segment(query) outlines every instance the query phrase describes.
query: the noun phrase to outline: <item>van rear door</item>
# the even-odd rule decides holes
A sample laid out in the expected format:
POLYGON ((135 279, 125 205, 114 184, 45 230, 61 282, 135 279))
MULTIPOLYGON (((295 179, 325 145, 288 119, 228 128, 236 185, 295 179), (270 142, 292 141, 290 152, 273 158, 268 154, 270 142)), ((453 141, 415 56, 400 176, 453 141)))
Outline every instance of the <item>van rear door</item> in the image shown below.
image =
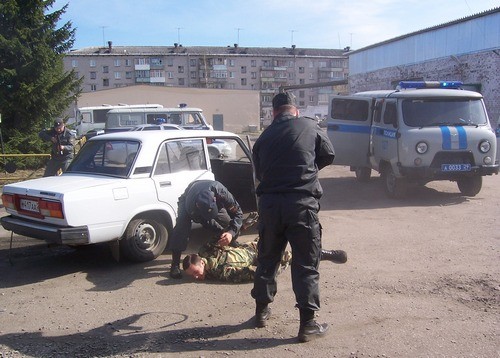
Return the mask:
POLYGON ((369 163, 368 159, 372 112, 372 98, 368 97, 354 96, 334 96, 330 98, 329 113, 329 118, 327 132, 335 150, 335 156, 334 165, 346 165, 356 167, 369 167, 369 163))

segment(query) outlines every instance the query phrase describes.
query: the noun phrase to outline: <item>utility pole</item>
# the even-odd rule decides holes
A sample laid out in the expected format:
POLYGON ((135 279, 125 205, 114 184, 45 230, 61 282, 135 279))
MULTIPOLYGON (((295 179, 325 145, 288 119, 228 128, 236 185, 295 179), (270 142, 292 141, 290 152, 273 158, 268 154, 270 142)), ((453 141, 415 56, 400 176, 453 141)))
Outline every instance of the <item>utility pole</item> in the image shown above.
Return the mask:
POLYGON ((102 30, 103 44, 104 47, 106 47, 105 36, 105 28, 109 27, 107 26, 100 26, 102 30))
POLYGON ((239 41, 240 37, 239 38, 240 34, 240 30, 244 30, 241 28, 236 28, 237 32, 237 40, 236 44, 239 45, 239 41))
POLYGON ((180 44, 180 30, 184 28, 178 27, 177 28, 177 33, 178 37, 177 35, 178 38, 177 43, 180 44))
POLYGON ((291 46, 295 45, 294 44, 293 36, 294 32, 298 32, 295 30, 290 30, 291 34, 291 46))

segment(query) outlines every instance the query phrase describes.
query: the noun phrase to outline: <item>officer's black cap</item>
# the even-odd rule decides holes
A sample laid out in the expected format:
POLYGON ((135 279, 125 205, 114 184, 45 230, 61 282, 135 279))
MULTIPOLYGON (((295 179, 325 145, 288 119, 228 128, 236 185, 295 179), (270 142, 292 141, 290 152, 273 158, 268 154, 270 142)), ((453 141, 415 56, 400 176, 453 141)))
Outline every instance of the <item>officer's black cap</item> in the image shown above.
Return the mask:
POLYGON ((214 194, 211 190, 203 190, 198 196, 196 200, 196 206, 198 209, 200 214, 203 218, 207 220, 211 220, 217 217, 218 212, 218 208, 216 202, 214 194))
POLYGON ((289 105, 296 106, 295 96, 290 92, 283 92, 285 93, 280 93, 274 96, 272 103, 273 109, 276 109, 284 105, 289 105))

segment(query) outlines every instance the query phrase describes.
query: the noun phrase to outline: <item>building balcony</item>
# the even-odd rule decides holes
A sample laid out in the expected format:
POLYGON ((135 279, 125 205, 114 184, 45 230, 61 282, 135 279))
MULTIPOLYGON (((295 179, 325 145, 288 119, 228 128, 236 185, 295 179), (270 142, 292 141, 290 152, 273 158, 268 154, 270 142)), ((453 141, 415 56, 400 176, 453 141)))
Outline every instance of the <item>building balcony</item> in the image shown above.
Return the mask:
POLYGON ((135 67, 136 72, 138 70, 150 70, 151 67, 150 64, 136 64, 135 67))

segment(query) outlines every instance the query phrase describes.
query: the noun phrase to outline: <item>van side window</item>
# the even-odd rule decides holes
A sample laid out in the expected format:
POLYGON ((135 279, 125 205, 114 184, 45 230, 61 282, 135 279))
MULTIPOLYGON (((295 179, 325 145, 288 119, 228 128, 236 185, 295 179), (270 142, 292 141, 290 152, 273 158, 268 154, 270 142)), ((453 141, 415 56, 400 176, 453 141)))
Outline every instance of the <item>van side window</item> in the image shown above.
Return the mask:
POLYGON ((396 104, 394 103, 390 102, 386 103, 385 109, 383 117, 384 121, 384 124, 392 124, 396 129, 397 125, 397 119, 396 104))
POLYGON ((383 103, 383 101, 377 101, 374 107, 374 121, 375 123, 379 123, 381 122, 381 118, 383 103))
POLYGON ((365 121, 368 119, 369 107, 368 102, 364 100, 344 99, 333 99, 332 108, 332 112, 331 116, 335 119, 339 119, 351 121, 365 121))

